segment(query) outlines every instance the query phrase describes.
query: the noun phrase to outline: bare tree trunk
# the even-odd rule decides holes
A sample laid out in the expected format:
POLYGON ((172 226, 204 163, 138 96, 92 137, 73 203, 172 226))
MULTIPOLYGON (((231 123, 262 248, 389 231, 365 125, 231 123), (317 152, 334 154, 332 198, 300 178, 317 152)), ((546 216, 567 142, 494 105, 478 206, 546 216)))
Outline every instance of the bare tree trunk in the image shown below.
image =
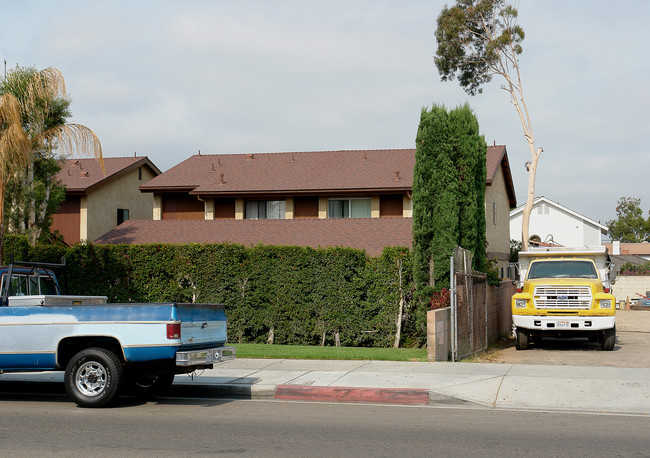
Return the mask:
MULTIPOLYGON (((33 156, 31 162, 27 169, 25 188, 29 193, 30 195, 27 201, 27 207, 26 211, 28 216, 27 230, 31 232, 31 228, 35 225, 36 216, 35 203, 35 196, 33 191, 34 181, 34 163, 33 156)), ((32 243, 33 246, 35 243, 32 243)), ((30 238, 31 240, 31 233, 30 238)))
POLYGON ((39 208, 37 213, 35 208, 34 211, 36 216, 35 218, 34 225, 30 229, 30 237, 32 237, 32 245, 34 246, 40 237, 43 228, 42 224, 45 220, 46 214, 51 192, 52 183, 50 181, 45 188, 44 199, 39 208))
POLYGON ((324 331, 323 330, 321 342, 321 346, 325 346, 326 336, 326 332, 324 331))
POLYGON ((528 249, 528 242, 530 235, 529 227, 530 217, 535 199, 535 189, 536 171, 539 158, 543 150, 541 147, 535 152, 534 141, 530 141, 529 143, 532 161, 528 166, 529 178, 527 196, 527 200, 522 213, 522 250, 525 251, 528 249))
POLYGON ((402 287, 402 262, 399 258, 397 262, 398 264, 399 290, 399 305, 398 316, 396 322, 396 331, 395 338, 393 346, 395 348, 399 348, 401 337, 402 323, 403 319, 404 307, 404 299, 402 287))

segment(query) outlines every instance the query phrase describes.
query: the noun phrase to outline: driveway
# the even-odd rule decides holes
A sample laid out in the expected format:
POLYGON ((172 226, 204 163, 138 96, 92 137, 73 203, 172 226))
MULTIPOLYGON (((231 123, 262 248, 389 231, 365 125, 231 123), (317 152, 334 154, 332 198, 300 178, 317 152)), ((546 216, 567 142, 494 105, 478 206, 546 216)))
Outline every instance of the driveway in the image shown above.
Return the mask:
POLYGON ((490 351, 486 356, 475 359, 479 362, 485 362, 515 364, 546 365, 600 366, 650 368, 650 311, 644 310, 616 310, 617 341, 613 351, 600 351, 600 343, 590 343, 585 339, 544 339, 540 344, 531 346, 529 350, 518 351, 514 348, 514 344, 503 349, 490 351))

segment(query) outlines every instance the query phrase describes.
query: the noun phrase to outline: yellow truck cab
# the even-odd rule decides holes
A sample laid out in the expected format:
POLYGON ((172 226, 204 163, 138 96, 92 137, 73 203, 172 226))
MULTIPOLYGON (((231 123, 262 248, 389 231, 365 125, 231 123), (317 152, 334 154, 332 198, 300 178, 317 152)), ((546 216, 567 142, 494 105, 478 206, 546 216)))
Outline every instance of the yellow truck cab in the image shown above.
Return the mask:
POLYGON ((513 295, 511 305, 514 330, 517 350, 526 350, 530 344, 543 337, 587 337, 592 341, 600 342, 601 350, 612 350, 615 343, 615 298, 611 292, 611 286, 615 280, 615 267, 611 263, 605 247, 588 247, 578 248, 556 247, 536 247, 519 253, 517 293, 513 295))

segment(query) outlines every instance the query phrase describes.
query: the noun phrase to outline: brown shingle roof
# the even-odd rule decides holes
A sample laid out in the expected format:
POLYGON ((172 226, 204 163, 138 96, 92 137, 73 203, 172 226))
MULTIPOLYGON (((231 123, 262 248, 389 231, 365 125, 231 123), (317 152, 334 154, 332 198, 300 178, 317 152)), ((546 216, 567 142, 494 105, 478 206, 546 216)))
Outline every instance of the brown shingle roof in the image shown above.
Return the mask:
POLYGON ((291 192, 291 193, 323 191, 378 190, 407 190, 411 188, 415 156, 413 149, 340 151, 206 155, 195 155, 141 186, 141 191, 159 191, 177 189, 193 189, 192 194, 211 195, 291 192))
POLYGON ((283 245, 306 246, 315 248, 340 246, 364 249, 370 256, 379 256, 385 246, 401 246, 410 247, 412 218, 352 218, 348 219, 305 219, 283 220, 160 220, 154 221, 132 220, 126 221, 94 242, 107 244, 188 243, 221 243, 228 242, 246 245, 283 245))
MULTIPOLYGON (((144 192, 181 190, 195 194, 209 196, 243 194, 254 194, 318 192, 408 191, 412 188, 415 159, 415 149, 395 149, 391 150, 352 150, 308 152, 202 155, 195 155, 139 187, 144 192)), ((486 164, 487 168, 486 185, 491 185, 499 168, 502 166, 511 207, 517 206, 505 145, 496 145, 487 147, 486 164)))
POLYGON ((107 180, 110 180, 139 166, 148 165, 155 174, 161 174, 160 170, 146 157, 116 157, 104 158, 105 172, 105 176, 102 172, 99 162, 95 159, 84 158, 82 159, 70 159, 66 160, 56 177, 66 186, 68 193, 85 193, 91 188, 107 180))

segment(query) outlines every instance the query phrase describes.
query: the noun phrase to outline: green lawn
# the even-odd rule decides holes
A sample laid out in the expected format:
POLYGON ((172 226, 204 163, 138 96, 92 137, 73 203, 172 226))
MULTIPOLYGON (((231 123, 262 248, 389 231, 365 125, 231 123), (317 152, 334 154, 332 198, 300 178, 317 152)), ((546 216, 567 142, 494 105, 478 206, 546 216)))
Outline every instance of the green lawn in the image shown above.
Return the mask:
POLYGON ((255 344, 234 344, 237 350, 236 354, 237 358, 261 358, 284 359, 312 359, 361 360, 409 361, 427 361, 427 353, 426 348, 370 348, 319 346, 277 345, 255 344))

